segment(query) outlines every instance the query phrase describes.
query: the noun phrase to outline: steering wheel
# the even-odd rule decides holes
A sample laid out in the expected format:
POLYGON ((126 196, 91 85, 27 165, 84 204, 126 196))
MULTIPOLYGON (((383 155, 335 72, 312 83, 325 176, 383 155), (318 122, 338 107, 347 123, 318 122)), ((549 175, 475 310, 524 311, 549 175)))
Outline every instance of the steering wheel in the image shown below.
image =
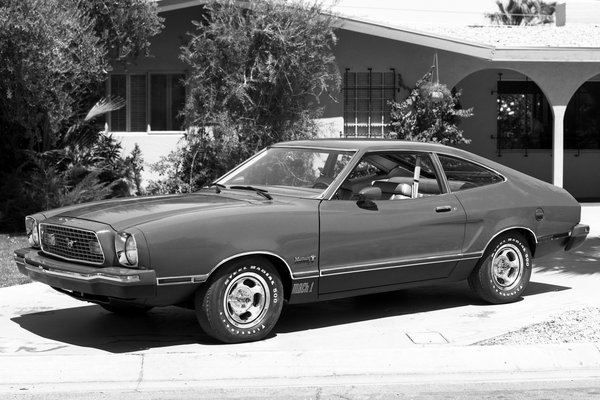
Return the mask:
POLYGON ((325 189, 327 189, 333 180, 333 178, 325 176, 319 176, 315 181, 312 186, 312 188, 325 189))

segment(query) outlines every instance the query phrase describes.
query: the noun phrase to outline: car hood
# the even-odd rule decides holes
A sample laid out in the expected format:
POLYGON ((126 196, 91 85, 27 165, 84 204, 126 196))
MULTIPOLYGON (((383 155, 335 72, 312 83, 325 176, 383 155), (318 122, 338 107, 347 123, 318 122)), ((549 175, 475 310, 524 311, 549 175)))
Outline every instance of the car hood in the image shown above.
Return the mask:
POLYGON ((203 193, 192 193, 180 195, 140 197, 120 199, 90 203, 62 208, 43 213, 46 218, 73 218, 94 221, 110 225, 117 231, 156 220, 167 218, 171 216, 226 207, 235 207, 256 205, 265 203, 263 200, 244 195, 238 196, 231 196, 203 193))

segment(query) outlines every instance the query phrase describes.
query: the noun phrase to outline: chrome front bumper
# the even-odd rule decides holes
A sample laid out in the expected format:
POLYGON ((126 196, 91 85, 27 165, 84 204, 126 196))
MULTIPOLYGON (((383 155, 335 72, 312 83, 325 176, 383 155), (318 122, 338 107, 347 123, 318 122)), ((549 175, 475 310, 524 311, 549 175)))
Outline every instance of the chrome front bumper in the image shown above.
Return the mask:
POLYGON ((41 282, 53 287, 74 292, 125 299, 132 299, 146 297, 156 296, 156 273, 152 270, 143 270, 115 267, 96 267, 58 260, 47 257, 39 250, 31 248, 15 250, 14 259, 20 272, 35 281, 41 282))

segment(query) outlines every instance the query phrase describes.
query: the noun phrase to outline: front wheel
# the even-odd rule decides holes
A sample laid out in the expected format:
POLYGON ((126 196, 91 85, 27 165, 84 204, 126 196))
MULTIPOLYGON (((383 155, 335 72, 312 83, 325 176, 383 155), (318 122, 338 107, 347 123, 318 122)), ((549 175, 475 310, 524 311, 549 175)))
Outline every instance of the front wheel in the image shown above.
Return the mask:
POLYGON ((205 332, 216 339, 226 343, 249 342, 264 339, 275 325, 280 315, 283 303, 283 285, 275 267, 265 259, 257 257, 252 257, 231 262, 210 281, 197 291, 195 301, 196 315, 200 325, 205 332))
POLYGON ((521 234, 515 232, 505 234, 498 237, 489 245, 481 259, 469 277, 468 282, 471 288, 485 301, 496 304, 513 302, 520 298, 530 280, 531 272, 531 253, 528 243, 521 234))

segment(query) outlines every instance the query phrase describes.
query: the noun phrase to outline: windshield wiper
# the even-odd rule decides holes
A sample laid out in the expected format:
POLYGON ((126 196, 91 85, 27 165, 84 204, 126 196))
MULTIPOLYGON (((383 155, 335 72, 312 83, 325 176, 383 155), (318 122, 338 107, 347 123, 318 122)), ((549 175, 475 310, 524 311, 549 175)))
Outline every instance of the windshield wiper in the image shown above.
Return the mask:
POLYGON ((272 200, 272 196, 269 194, 267 190, 262 189, 251 186, 230 186, 230 189, 247 190, 255 191, 256 193, 265 198, 269 200, 272 200))
POLYGON ((226 187, 226 186, 216 182, 211 182, 207 187, 211 188, 209 187, 215 186, 215 190, 217 194, 219 194, 221 193, 221 189, 225 189, 226 187))

